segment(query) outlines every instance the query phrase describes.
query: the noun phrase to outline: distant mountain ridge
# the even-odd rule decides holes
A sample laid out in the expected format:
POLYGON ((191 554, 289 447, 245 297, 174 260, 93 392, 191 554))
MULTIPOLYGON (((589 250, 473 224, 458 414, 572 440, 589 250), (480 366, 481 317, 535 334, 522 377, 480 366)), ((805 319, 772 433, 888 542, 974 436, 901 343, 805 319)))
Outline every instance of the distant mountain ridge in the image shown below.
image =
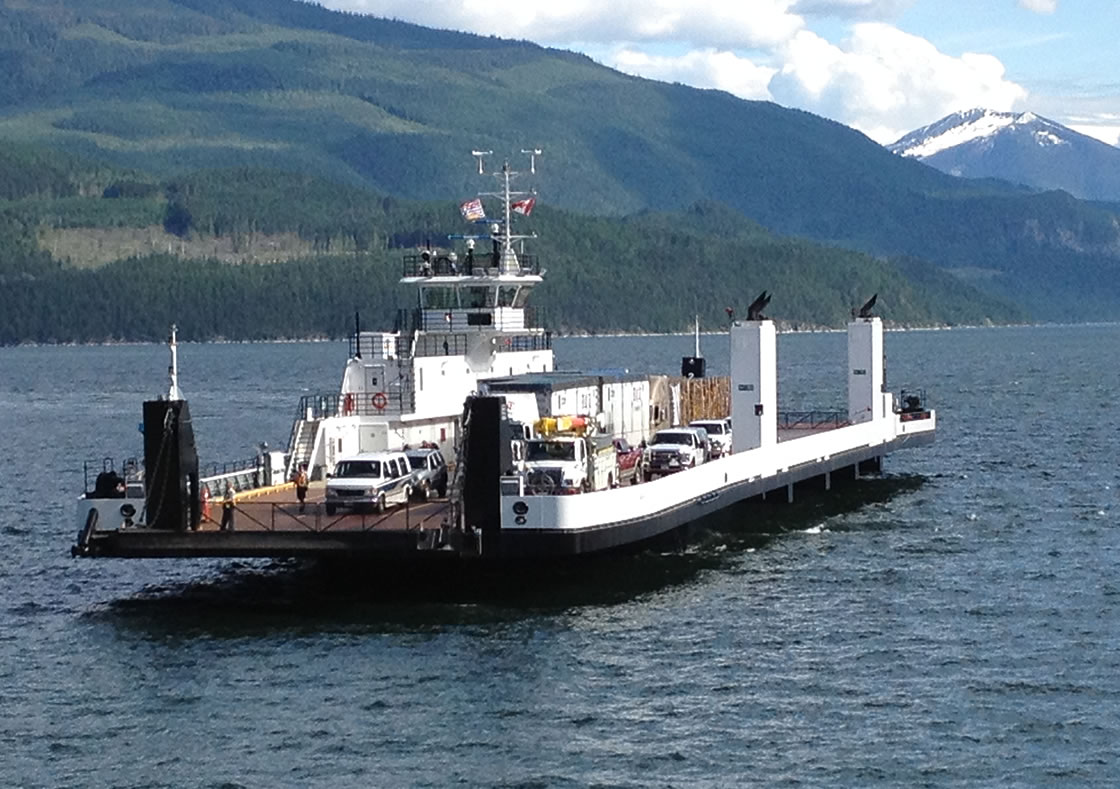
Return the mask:
POLYGON ((1030 112, 1015 113, 973 109, 952 114, 906 135, 887 147, 894 153, 921 161, 951 175, 973 178, 995 178, 1043 190, 1060 189, 1082 199, 1120 202, 1120 149, 1030 112))
MULTIPOLYGON (((959 179, 892 152, 850 128, 809 113, 706 90, 626 76, 578 55, 523 42, 437 30, 328 9, 295 0, 0 0, 0 57, 7 79, 0 82, 0 144, 33 143, 74 154, 84 161, 137 171, 160 183, 198 170, 239 168, 309 174, 394 199, 460 201, 480 189, 466 153, 475 148, 509 156, 526 147, 543 147, 549 205, 583 215, 632 215, 654 209, 677 213, 702 200, 716 200, 775 233, 866 252, 883 259, 910 258, 933 263, 988 294, 1024 306, 1035 319, 1119 319, 1120 310, 1120 208, 1080 201, 1060 192, 1033 193, 1000 181, 959 179)), ((301 195, 276 193, 276 199, 298 209, 301 195)), ((587 251, 593 265, 608 266, 599 249, 587 251)), ((697 267, 695 255, 680 265, 697 267)))

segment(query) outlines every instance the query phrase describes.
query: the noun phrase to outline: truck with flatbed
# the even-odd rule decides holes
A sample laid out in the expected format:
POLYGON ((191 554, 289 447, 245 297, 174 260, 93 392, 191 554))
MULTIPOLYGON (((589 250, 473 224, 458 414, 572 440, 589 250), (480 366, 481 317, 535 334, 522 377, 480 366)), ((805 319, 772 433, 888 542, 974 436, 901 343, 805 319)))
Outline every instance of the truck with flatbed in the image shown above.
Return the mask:
POLYGON ((619 480, 618 452, 610 437, 595 435, 593 422, 585 417, 559 417, 538 420, 534 427, 535 437, 524 441, 522 467, 525 493, 529 495, 554 495, 583 493, 615 487, 619 480))

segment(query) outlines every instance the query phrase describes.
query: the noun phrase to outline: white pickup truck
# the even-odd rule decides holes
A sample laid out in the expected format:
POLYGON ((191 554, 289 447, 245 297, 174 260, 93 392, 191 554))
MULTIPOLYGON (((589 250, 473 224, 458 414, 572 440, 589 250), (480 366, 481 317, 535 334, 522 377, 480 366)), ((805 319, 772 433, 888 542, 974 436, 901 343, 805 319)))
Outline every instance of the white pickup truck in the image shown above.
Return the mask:
POLYGON ((711 458, 716 458, 731 454, 732 448, 732 430, 730 420, 722 417, 722 419, 709 419, 695 420, 689 423, 689 426, 702 428, 706 431, 709 441, 709 449, 711 458))
POLYGON ((614 487, 619 479, 618 462, 615 448, 609 437, 555 435, 531 439, 524 443, 523 471, 526 495, 555 495, 586 492, 614 487))
POLYGON ((643 454, 643 479, 648 482, 656 477, 699 465, 706 461, 708 450, 706 432, 701 428, 681 427, 661 430, 655 433, 643 454))

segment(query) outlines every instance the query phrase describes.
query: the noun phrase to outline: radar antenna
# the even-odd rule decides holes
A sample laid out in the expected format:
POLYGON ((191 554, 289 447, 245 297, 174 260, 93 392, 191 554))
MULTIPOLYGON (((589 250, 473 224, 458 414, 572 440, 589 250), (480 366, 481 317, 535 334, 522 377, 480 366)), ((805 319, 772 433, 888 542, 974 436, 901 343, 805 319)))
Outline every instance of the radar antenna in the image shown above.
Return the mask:
POLYGON ((494 154, 492 150, 485 151, 477 150, 472 150, 470 154, 478 159, 478 171, 479 175, 484 175, 484 164, 483 157, 494 154))
POLYGON ((535 174, 535 157, 544 154, 542 149, 536 148, 538 149, 522 149, 520 153, 530 155, 530 173, 535 174))

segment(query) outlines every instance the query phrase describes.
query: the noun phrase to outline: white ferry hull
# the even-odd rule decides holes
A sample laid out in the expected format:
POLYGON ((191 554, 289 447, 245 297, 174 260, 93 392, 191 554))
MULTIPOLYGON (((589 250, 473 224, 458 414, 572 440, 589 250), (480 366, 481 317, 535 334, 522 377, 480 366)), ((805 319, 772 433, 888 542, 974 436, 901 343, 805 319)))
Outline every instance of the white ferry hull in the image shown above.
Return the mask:
MULTIPOLYGON (((491 557, 514 558, 575 556, 630 549, 711 517, 753 498, 774 496, 792 502, 795 485, 819 478, 822 493, 831 487, 835 473, 857 476, 862 463, 877 461, 890 452, 934 442, 934 424, 930 418, 927 429, 908 432, 876 444, 840 449, 826 457, 811 458, 784 468, 773 467, 766 473, 752 474, 760 460, 746 454, 730 456, 644 484, 572 496, 538 497, 503 497, 503 524, 493 536, 482 534, 481 555, 491 557), (522 502, 522 516, 515 513, 517 503, 522 502), (516 524, 518 516, 525 522, 516 524)), ((811 439, 800 439, 785 443, 792 444, 811 439)))

